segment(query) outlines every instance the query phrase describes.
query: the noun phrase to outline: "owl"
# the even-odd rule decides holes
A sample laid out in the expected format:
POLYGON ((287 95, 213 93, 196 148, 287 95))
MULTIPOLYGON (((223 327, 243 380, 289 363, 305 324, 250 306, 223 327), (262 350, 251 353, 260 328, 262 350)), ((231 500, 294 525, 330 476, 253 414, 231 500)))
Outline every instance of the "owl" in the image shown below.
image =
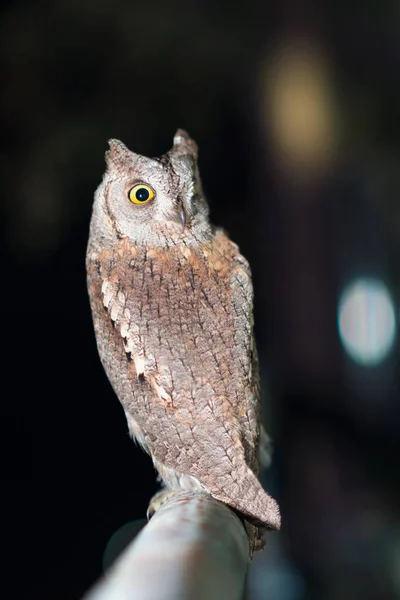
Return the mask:
POLYGON ((106 158, 107 170, 95 194, 87 253, 87 280, 98 350, 106 373, 125 411, 130 433, 151 457, 165 487, 158 496, 155 505, 165 496, 184 490, 203 492, 230 506, 242 516, 247 527, 252 550, 262 547, 265 529, 280 529, 280 516, 277 503, 262 487, 258 478, 263 446, 259 438, 268 439, 260 427, 260 394, 257 356, 253 331, 253 292, 249 265, 225 232, 211 224, 197 164, 197 146, 185 131, 177 130, 172 149, 159 158, 148 158, 132 152, 119 140, 110 140, 106 158))

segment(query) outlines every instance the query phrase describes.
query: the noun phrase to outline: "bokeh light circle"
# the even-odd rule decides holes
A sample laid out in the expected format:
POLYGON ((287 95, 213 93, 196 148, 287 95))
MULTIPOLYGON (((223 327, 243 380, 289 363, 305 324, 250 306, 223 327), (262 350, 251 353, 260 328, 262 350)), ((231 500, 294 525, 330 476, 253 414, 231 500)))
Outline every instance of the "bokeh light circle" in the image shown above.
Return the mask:
POLYGON ((396 334, 396 325, 394 305, 388 289, 381 280, 365 278, 351 283, 344 291, 339 301, 338 316, 338 324, 340 337, 345 350, 354 361, 365 366, 375 366, 386 358, 393 346, 396 334))
POLYGON ((124 524, 116 531, 112 535, 106 546, 103 557, 103 570, 106 572, 116 559, 128 545, 136 536, 148 521, 145 519, 138 519, 124 524))

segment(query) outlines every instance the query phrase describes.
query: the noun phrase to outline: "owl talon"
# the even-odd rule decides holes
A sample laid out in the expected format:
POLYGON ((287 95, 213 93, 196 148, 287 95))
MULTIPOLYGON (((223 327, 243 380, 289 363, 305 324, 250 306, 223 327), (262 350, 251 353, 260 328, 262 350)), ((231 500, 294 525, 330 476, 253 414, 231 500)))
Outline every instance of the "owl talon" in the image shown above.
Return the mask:
POLYGON ((245 520, 244 525, 249 541, 250 558, 254 557, 254 553, 261 551, 265 548, 266 542, 266 532, 265 528, 256 526, 249 522, 250 521, 245 520))
POLYGON ((171 498, 176 495, 182 492, 182 490, 178 491, 176 490, 172 490, 165 488, 156 493, 151 499, 146 513, 147 519, 150 520, 161 506, 171 498))

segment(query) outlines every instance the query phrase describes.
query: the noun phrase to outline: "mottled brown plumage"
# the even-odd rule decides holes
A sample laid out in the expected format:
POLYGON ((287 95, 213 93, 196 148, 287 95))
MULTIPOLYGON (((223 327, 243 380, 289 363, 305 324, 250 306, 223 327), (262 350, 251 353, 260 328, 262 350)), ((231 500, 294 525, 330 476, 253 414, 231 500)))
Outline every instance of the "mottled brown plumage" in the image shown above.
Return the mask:
POLYGON ((175 135, 173 148, 160 159, 150 159, 132 153, 120 142, 111 139, 107 159, 108 168, 95 197, 87 256, 88 286, 99 353, 108 377, 125 410, 131 433, 151 456, 168 490, 200 489, 238 510, 246 518, 253 548, 262 545, 262 528, 278 529, 281 522, 276 502, 263 490, 258 480, 260 427, 259 420, 260 396, 257 359, 253 333, 253 291, 248 263, 223 231, 214 229, 209 222, 207 204, 203 194, 197 167, 197 147, 186 133, 180 130, 175 135), (154 198, 140 205, 132 203, 127 196, 135 185, 149 186, 155 193, 154 198))

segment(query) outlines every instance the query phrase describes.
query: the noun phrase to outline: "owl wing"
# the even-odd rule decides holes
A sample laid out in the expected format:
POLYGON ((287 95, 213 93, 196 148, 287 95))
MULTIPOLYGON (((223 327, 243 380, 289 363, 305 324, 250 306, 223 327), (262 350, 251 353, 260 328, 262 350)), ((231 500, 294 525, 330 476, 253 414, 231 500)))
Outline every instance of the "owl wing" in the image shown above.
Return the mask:
POLYGON ((192 252, 144 250, 144 255, 132 257, 121 253, 117 261, 110 255, 105 255, 88 267, 89 289, 100 356, 108 376, 131 422, 131 430, 152 456, 155 464, 195 478, 215 497, 272 528, 279 527, 279 514, 275 501, 266 494, 254 473, 257 469, 259 391, 252 328, 252 288, 247 264, 238 253, 236 247, 223 235, 224 247, 211 250, 206 257, 192 252))
POLYGON ((244 395, 246 406, 245 414, 241 417, 241 421, 246 459, 254 472, 258 474, 259 470, 260 413, 260 383, 258 358, 254 335, 253 302, 253 287, 250 267, 248 262, 240 253, 236 245, 232 244, 234 252, 232 262, 232 271, 230 285, 234 310, 234 327, 241 337, 238 341, 241 351, 241 362, 243 366, 244 380, 247 391, 244 395))

